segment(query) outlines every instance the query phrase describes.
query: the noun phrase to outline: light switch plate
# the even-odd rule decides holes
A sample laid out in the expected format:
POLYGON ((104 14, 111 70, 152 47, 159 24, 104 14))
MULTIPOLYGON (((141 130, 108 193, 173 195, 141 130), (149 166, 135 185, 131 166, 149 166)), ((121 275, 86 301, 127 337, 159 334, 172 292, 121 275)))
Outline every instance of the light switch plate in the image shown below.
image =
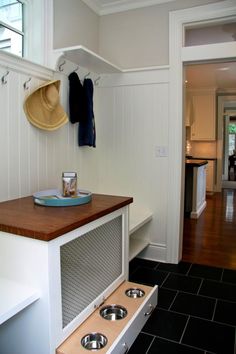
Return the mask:
POLYGON ((167 157, 168 155, 168 150, 167 146, 155 146, 155 157, 167 157))

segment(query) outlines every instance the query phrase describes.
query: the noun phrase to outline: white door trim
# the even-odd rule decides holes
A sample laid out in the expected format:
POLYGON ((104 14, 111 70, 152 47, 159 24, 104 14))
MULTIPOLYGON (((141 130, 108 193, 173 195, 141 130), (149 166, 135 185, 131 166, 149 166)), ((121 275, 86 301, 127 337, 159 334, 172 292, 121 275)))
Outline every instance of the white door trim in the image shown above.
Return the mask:
MULTIPOLYGON (((236 102, 236 96, 234 95, 228 95, 226 96, 219 96, 218 99, 218 125, 217 129, 218 133, 218 143, 219 141, 217 148, 217 156, 218 160, 217 167, 217 180, 216 191, 220 191, 222 187, 222 171, 223 169, 224 173, 223 179, 228 180, 228 157, 226 154, 224 160, 220 158, 223 156, 223 141, 225 140, 225 149, 229 148, 228 147, 228 135, 225 130, 225 138, 224 140, 223 137, 223 126, 225 123, 223 118, 225 105, 228 102, 236 102), (223 163, 223 167, 222 169, 222 165, 223 163)), ((229 120, 229 116, 225 119, 229 120)))
POLYGON ((222 59, 226 59, 231 57, 235 57, 236 49, 236 42, 229 42, 225 43, 210 44, 206 45, 196 46, 183 47, 182 50, 182 61, 185 62, 193 61, 212 60, 213 58, 216 60, 222 59))
MULTIPOLYGON (((169 124, 169 152, 168 191, 168 204, 167 227, 167 262, 176 263, 181 259, 182 253, 183 228, 184 198, 184 176, 185 168, 184 159, 185 139, 182 108, 183 93, 183 61, 182 56, 183 34, 184 25, 190 24, 197 21, 218 20, 221 18, 231 17, 236 14, 236 5, 235 0, 228 0, 212 4, 193 8, 170 12, 169 21, 169 47, 170 69, 169 124)), ((225 56, 223 52, 221 58, 225 59, 225 56)), ((207 59, 215 59, 213 55, 207 59)), ((217 54, 217 59, 220 59, 220 54, 217 54)), ((187 60, 191 61, 190 54, 187 60)))

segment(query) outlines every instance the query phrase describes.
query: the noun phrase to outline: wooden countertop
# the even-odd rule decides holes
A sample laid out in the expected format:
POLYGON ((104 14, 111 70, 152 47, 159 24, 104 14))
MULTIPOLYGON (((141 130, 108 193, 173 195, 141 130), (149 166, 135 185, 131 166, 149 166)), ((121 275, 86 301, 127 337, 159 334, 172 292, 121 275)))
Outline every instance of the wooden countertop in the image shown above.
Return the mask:
POLYGON ((11 233, 45 241, 49 241, 68 232, 86 224, 127 205, 133 202, 133 198, 129 197, 116 196, 97 194, 93 194, 91 203, 76 206, 62 207, 47 207, 34 204, 33 197, 26 197, 0 203, 0 231, 11 233))
POLYGON ((198 157, 190 156, 186 156, 186 159, 195 160, 206 160, 211 161, 215 161, 218 159, 215 157, 198 157))
POLYGON ((207 160, 203 160, 199 159, 200 160, 194 159, 186 159, 185 162, 186 164, 191 166, 194 167, 199 167, 208 163, 208 161, 207 160))

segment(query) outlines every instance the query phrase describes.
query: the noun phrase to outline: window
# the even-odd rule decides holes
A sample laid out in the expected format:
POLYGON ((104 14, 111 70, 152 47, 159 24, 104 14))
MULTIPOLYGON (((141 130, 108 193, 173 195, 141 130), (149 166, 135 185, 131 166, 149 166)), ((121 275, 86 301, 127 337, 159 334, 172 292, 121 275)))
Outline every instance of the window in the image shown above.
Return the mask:
POLYGON ((232 42, 236 41, 236 23, 235 18, 224 23, 222 22, 210 24, 212 23, 204 24, 204 23, 196 25, 192 27, 185 27, 185 41, 184 46, 193 46, 209 44, 218 43, 228 42, 232 42))
MULTIPOLYGON (((9 59, 12 53, 29 61, 43 65, 51 65, 51 55, 53 48, 53 0, 0 0, 0 54, 4 51, 9 53, 9 59)), ((5 54, 4 57, 8 57, 5 54)))
POLYGON ((23 5, 21 1, 15 0, 0 0, 0 49, 14 54, 22 57, 23 55, 24 32, 23 31, 23 5))
POLYGON ((228 129, 229 137, 229 155, 232 155, 234 151, 236 148, 236 123, 231 123, 233 122, 229 123, 228 129))

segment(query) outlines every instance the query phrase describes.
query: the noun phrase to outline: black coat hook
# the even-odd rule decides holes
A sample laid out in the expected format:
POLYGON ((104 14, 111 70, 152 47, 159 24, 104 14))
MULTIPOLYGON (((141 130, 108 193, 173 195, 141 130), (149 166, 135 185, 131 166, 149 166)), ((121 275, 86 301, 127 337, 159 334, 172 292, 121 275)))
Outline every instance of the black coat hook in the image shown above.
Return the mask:
POLYGON ((59 66, 60 67, 58 67, 60 72, 61 72, 65 69, 62 68, 66 63, 65 59, 59 66))
POLYGON ((26 81, 24 82, 23 86, 26 91, 27 89, 28 91, 29 87, 27 84, 31 81, 31 77, 26 81))
POLYGON ((98 85, 98 83, 101 77, 100 76, 94 80, 94 84, 97 85, 98 85))
POLYGON ((8 70, 5 74, 5 75, 2 76, 1 80, 2 84, 6 84, 7 82, 6 77, 8 76, 9 72, 8 70))
POLYGON ((77 66, 75 70, 72 72, 77 72, 79 70, 79 66, 77 66))
POLYGON ((89 71, 84 77, 85 80, 87 77, 89 77, 90 73, 89 71))

